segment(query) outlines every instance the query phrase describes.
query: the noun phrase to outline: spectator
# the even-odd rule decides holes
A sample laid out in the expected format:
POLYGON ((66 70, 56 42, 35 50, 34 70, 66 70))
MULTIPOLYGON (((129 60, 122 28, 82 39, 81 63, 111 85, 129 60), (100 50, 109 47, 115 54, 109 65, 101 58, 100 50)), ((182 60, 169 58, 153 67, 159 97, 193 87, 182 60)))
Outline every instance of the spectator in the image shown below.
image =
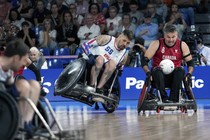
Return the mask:
POLYGON ((168 14, 166 18, 166 24, 174 24, 176 26, 178 34, 178 38, 181 39, 182 39, 183 32, 186 30, 187 26, 187 25, 184 19, 183 14, 178 11, 178 5, 174 4, 172 4, 168 14))
POLYGON ((134 0, 133 0, 130 2, 129 9, 130 7, 130 12, 129 13, 131 17, 131 22, 137 26, 141 24, 143 21, 143 13, 138 10, 139 7, 137 2, 134 0))
POLYGON ((76 4, 73 4, 73 3, 69 5, 69 11, 71 12, 75 23, 78 27, 79 28, 83 23, 83 21, 84 17, 82 15, 78 14, 76 8, 77 10, 77 8, 76 4))
POLYGON ((28 26, 30 26, 28 22, 26 21, 25 20, 22 24, 22 29, 17 33, 17 37, 23 39, 23 40, 30 49, 32 47, 35 46, 36 38, 35 32, 28 26))
POLYGON ((157 24, 152 22, 152 18, 150 12, 149 14, 148 12, 144 14, 144 23, 140 25, 136 28, 135 34, 135 38, 140 37, 144 39, 145 41, 144 47, 145 45, 146 49, 150 44, 150 43, 158 38, 158 26, 157 24))
POLYGON ((174 0, 174 3, 178 5, 180 12, 183 13, 185 21, 186 22, 188 26, 190 26, 191 31, 195 31, 195 13, 193 8, 197 3, 193 1, 187 0, 189 1, 178 0, 174 0))
POLYGON ((6 43, 16 38, 17 33, 19 32, 19 28, 11 24, 11 21, 8 19, 7 19, 3 21, 3 26, 0 27, 0 45, 6 45, 6 43))
POLYGON ((58 7, 56 3, 53 3, 51 6, 50 10, 51 12, 51 16, 50 16, 52 23, 52 24, 55 28, 59 26, 60 22, 60 14, 58 12, 58 7))
POLYGON ((157 0, 155 1, 156 3, 156 12, 157 14, 162 16, 163 23, 165 23, 165 20, 168 13, 168 9, 167 5, 163 3, 163 0, 157 0))
MULTIPOLYGON (((151 15, 152 22, 157 24, 158 25, 158 29, 159 33, 162 34, 162 30, 164 25, 162 17, 156 13, 156 5, 152 3, 148 3, 147 8, 147 10, 151 15)), ((160 36, 162 35, 160 35, 158 35, 160 36)))
MULTIPOLYGON (((136 29, 136 25, 132 23, 131 22, 131 18, 130 14, 126 13, 128 14, 124 14, 122 17, 122 23, 118 28, 118 35, 117 36, 123 32, 124 30, 128 30, 132 32, 134 34, 136 29)), ((131 44, 131 46, 134 39, 134 35, 132 41, 130 44, 131 44)))
POLYGON ((85 18, 85 25, 84 25, 80 27, 78 32, 78 36, 80 40, 80 44, 89 40, 92 38, 93 38, 101 34, 99 25, 94 24, 93 22, 93 18, 91 14, 87 14, 85 18))
POLYGON ((64 5, 64 0, 55 0, 56 3, 58 7, 58 12, 61 16, 66 10, 67 12, 69 10, 68 6, 64 5))
POLYGON ((96 0, 96 3, 98 3, 100 11, 99 12, 103 14, 105 18, 108 18, 109 16, 108 12, 109 6, 106 2, 103 1, 105 0, 96 0))
POLYGON ((200 37, 197 41, 197 49, 200 56, 200 62, 201 66, 210 66, 210 48, 206 46, 203 44, 203 41, 200 37))
POLYGON ((122 17, 117 15, 117 8, 114 6, 110 6, 109 11, 109 16, 110 14, 109 18, 106 19, 106 31, 108 35, 114 36, 116 37, 119 25, 120 26, 122 22, 122 17))
POLYGON ((73 55, 78 46, 80 41, 78 37, 77 36, 78 29, 76 25, 75 25, 73 21, 73 17, 70 11, 65 11, 63 14, 61 24, 56 30, 57 30, 56 42, 57 41, 59 45, 60 43, 59 47, 68 47, 70 50, 70 54, 72 54, 73 55))
POLYGON ((89 4, 87 0, 76 0, 77 10, 77 14, 79 14, 83 16, 84 17, 88 12, 89 4))
POLYGON ((8 19, 12 22, 10 23, 14 26, 17 26, 19 29, 20 31, 22 29, 21 24, 25 21, 24 17, 23 19, 17 9, 12 8, 9 12, 9 14, 8 19))
POLYGON ((36 47, 32 47, 30 50, 29 57, 33 64, 39 69, 48 69, 47 62, 43 55, 36 47))
POLYGON ((103 34, 105 31, 106 20, 103 14, 101 13, 100 12, 99 5, 97 3, 93 3, 89 5, 89 9, 88 10, 89 12, 93 17, 94 24, 101 26, 100 27, 101 34, 103 34))
POLYGON ((7 0, 0 0, 0 25, 2 25, 4 20, 7 18, 8 18, 8 11, 11 11, 9 10, 13 7, 12 6, 7 0))
POLYGON ((21 17, 22 17, 26 20, 30 22, 32 25, 34 23, 33 18, 33 14, 34 10, 30 2, 30 0, 21 0, 20 3, 21 1, 19 8, 18 6, 18 10, 20 13, 21 17))
POLYGON ((126 13, 130 12, 129 5, 129 3, 123 0, 115 0, 117 1, 110 6, 115 6, 117 8, 117 12, 119 16, 121 16, 126 13))
POLYGON ((38 0, 36 4, 36 9, 35 9, 33 14, 34 24, 35 26, 39 26, 42 25, 43 22, 45 18, 50 16, 50 11, 44 7, 44 4, 42 0, 38 0))
POLYGON ((57 46, 56 38, 57 32, 54 28, 50 19, 48 18, 44 20, 43 23, 43 30, 39 32, 39 42, 41 47, 45 47, 49 48, 51 56, 52 54, 53 56, 53 53, 57 46))

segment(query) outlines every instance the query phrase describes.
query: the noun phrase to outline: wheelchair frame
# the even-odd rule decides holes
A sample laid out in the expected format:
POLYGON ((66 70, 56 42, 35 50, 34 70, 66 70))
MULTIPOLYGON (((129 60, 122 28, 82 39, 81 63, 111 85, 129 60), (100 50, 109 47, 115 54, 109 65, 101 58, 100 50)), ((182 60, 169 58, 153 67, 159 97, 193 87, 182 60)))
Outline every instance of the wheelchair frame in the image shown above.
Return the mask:
MULTIPOLYGON (((114 85, 118 77, 118 73, 119 71, 117 68, 116 70, 113 74, 112 76, 107 83, 109 83, 108 87, 107 84, 105 86, 107 90, 107 93, 104 93, 107 95, 102 95, 98 93, 96 93, 96 88, 88 85, 88 76, 90 76, 90 72, 91 66, 84 58, 80 58, 74 61, 81 63, 83 68, 80 68, 85 70, 81 72, 80 72, 78 77, 75 77, 78 79, 73 81, 76 82, 71 86, 65 85, 69 87, 70 88, 67 88, 61 92, 57 92, 57 87, 58 83, 55 84, 55 90, 54 94, 56 95, 60 95, 63 97, 72 99, 86 104, 90 106, 93 106, 95 103, 95 109, 98 110, 99 108, 98 103, 94 101, 92 101, 92 97, 95 96, 97 96, 102 98, 106 101, 103 103, 102 104, 103 108, 109 113, 111 113, 115 111, 119 103, 119 100, 115 100, 111 98, 111 94, 114 88, 114 85)), ((61 73, 57 81, 61 82, 58 80, 61 79, 62 76, 69 76, 64 74, 66 73, 61 73)), ((120 99, 120 86, 118 82, 118 93, 120 99)), ((70 62, 69 66, 69 68, 71 64, 70 62)), ((101 74, 100 72, 99 76, 99 78, 101 74)), ((68 65, 66 68, 68 69, 68 65)))
MULTIPOLYGON (((167 111, 171 111, 178 110, 180 109, 183 114, 183 112, 187 113, 187 110, 190 109, 194 110, 195 114, 197 111, 197 104, 195 100, 194 95, 192 91, 192 89, 186 81, 184 79, 183 82, 184 88, 181 88, 179 94, 179 102, 173 103, 166 103, 162 102, 161 96, 159 90, 156 89, 152 87, 150 79, 146 79, 143 87, 141 91, 139 99, 137 109, 139 115, 142 110, 144 115, 146 110, 156 110, 157 113, 160 113, 161 110, 167 111), (149 100, 147 99, 150 95, 152 90, 155 90, 158 98, 153 100, 149 100), (188 99, 182 97, 186 97, 187 95, 188 99)), ((153 91, 152 95, 154 93, 153 91)))
MULTIPOLYGON (((5 92, 5 88, 2 88, 2 84, 0 82, 0 92, 1 96, 0 97, 0 101, 2 98, 5 103, 1 101, 0 108, 0 121, 1 125, 5 120, 6 119, 8 119, 7 116, 1 116, 2 113, 9 114, 7 113, 14 115, 13 118, 9 118, 9 124, 12 120, 11 128, 7 128, 10 129, 4 133, 8 133, 6 134, 1 134, 0 137, 1 139, 5 139, 5 136, 7 137, 6 139, 11 140, 17 138, 17 135, 19 132, 19 136, 18 138, 24 140, 25 138, 25 132, 23 131, 18 130, 20 119, 19 120, 20 117, 18 107, 16 102, 14 98, 9 93, 5 92)), ((43 133, 42 131, 35 131, 34 136, 41 137, 39 138, 44 137, 50 139, 58 139, 65 138, 66 134, 68 131, 69 130, 64 130, 61 125, 56 118, 55 113, 48 99, 44 97, 40 97, 40 102, 41 100, 45 103, 48 108, 53 120, 51 125, 49 124, 48 123, 47 119, 40 113, 41 109, 40 111, 34 103, 33 103, 31 99, 23 97, 18 97, 17 100, 23 100, 27 102, 32 107, 35 112, 35 116, 37 115, 40 120, 40 123, 44 125, 44 128, 46 128, 47 132, 43 133), (52 131, 52 127, 56 124, 58 128, 58 131, 52 131)), ((41 110, 44 111, 46 110, 41 110)))

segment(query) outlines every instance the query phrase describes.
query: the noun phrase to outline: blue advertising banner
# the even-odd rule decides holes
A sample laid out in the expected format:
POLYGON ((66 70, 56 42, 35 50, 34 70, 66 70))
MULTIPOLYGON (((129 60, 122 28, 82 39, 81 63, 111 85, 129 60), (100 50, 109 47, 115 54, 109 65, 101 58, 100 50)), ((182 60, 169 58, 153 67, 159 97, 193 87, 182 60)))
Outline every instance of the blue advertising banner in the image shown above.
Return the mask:
MULTIPOLYGON (((125 67, 122 76, 120 77, 121 91, 121 99, 138 99, 145 80, 145 74, 141 68, 131 68, 125 67)), ((207 73, 210 72, 210 67, 195 67, 195 70, 192 77, 192 87, 195 98, 203 99, 208 98, 210 98, 209 88, 207 87, 210 87, 210 83, 209 78, 210 80, 210 74, 207 73)), ((44 88, 44 90, 48 93, 47 97, 50 101, 69 100, 69 99, 58 96, 54 96, 54 84, 60 73, 61 73, 62 69, 49 69, 47 70, 41 70, 42 78, 42 84, 44 88)), ((24 76, 28 79, 34 79, 35 77, 33 73, 29 70, 25 70, 24 72, 24 76)))

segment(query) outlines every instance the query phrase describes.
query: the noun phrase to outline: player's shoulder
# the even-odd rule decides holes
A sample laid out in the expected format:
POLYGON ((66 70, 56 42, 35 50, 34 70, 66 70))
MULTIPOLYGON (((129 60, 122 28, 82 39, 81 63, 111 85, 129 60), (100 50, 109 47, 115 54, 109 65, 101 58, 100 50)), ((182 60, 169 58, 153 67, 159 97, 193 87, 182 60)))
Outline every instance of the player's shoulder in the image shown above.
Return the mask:
POLYGON ((110 35, 100 35, 96 37, 96 39, 98 43, 98 44, 102 45, 106 44, 110 41, 111 37, 110 35))

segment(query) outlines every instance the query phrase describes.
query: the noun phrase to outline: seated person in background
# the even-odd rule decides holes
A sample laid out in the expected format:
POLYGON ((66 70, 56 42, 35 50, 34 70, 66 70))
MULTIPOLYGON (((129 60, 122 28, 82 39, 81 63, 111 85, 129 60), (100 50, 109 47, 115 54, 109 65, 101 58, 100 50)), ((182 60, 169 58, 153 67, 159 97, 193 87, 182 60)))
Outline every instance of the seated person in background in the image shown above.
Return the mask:
POLYGON ((172 4, 169 10, 169 12, 166 18, 166 24, 174 24, 176 26, 178 34, 179 39, 181 40, 183 35, 183 32, 186 30, 187 26, 186 22, 185 22, 183 14, 179 12, 178 5, 174 4, 172 4))
POLYGON ((29 57, 33 64, 39 69, 48 69, 47 62, 43 55, 42 54, 36 47, 32 47, 30 50, 29 57))
POLYGON ((84 25, 79 28, 77 35, 80 40, 80 44, 81 44, 91 39, 92 38, 97 37, 95 36, 101 35, 100 28, 100 26, 95 24, 94 23, 93 18, 91 14, 87 14, 84 20, 84 25))
POLYGON ((173 1, 177 6, 178 4, 179 10, 182 14, 183 13, 185 21, 189 27, 190 27, 191 31, 195 31, 195 13, 193 8, 197 5, 197 1, 191 0, 175 0, 173 1))
POLYGON ((57 44, 56 39, 57 31, 54 29, 51 19, 47 18, 45 20, 44 18, 43 24, 43 28, 39 33, 39 39, 40 47, 47 48, 49 48, 51 56, 52 54, 53 56, 54 51, 58 45, 57 44))
MULTIPOLYGON (((83 43, 82 47, 85 53, 86 54, 82 53, 84 57, 88 55, 90 63, 92 61, 93 66, 91 70, 90 83, 91 86, 95 86, 96 88, 96 92, 100 94, 103 94, 103 87, 110 77, 120 62, 122 64, 124 59, 125 61, 127 57, 126 53, 126 49, 131 41, 133 36, 132 32, 128 31, 129 30, 124 30, 122 34, 121 34, 116 38, 112 36, 106 35, 101 35, 94 38, 87 42, 83 43), (103 73, 97 85, 97 78, 103 66, 105 66, 105 68, 103 73)), ((93 100, 96 101, 100 102, 104 102, 105 101, 101 98, 97 97, 93 97, 93 100)))
POLYGON ((36 41, 35 43, 36 37, 35 32, 32 30, 28 21, 24 21, 21 25, 22 25, 22 29, 17 33, 17 38, 19 38, 23 39, 24 43, 30 48, 34 46, 35 46, 36 41))
POLYGON ((191 82, 191 76, 194 69, 194 64, 189 48, 185 42, 179 40, 178 38, 178 34, 175 26, 171 24, 167 24, 164 28, 163 32, 165 37, 158 40, 152 42, 142 58, 141 64, 148 78, 150 78, 155 84, 156 88, 160 91, 161 97, 163 102, 178 102, 179 100, 179 90, 185 73, 183 68, 181 68, 182 60, 183 58, 187 64, 188 70, 188 72, 185 77, 188 83, 191 82), (164 59, 169 59, 173 62, 175 67, 174 71, 170 74, 169 75, 165 75, 162 70, 159 66, 160 62, 164 59), (171 90, 170 91, 170 96, 168 99, 168 96, 165 90, 166 85, 169 85, 171 90), (152 59, 153 57, 151 73, 149 68, 148 67, 148 63, 150 59, 152 59))
POLYGON ((200 56, 200 65, 203 66, 210 66, 210 48, 206 46, 203 44, 203 41, 200 37, 197 41, 197 49, 200 56))
POLYGON ((108 35, 115 36, 116 38, 118 27, 121 25, 122 21, 122 17, 117 14, 117 8, 114 6, 110 6, 109 9, 109 18, 106 19, 106 29, 105 29, 108 35))
MULTIPOLYGON (((14 40, 9 43, 6 48, 3 56, 0 56, 0 81, 5 83, 6 88, 8 93, 13 94, 11 95, 15 97, 13 98, 21 97, 30 98, 35 105, 37 104, 39 98, 40 92, 40 86, 38 82, 34 80, 30 80, 28 81, 24 79, 19 79, 16 81, 14 80, 13 73, 14 71, 18 71, 21 67, 25 66, 27 62, 29 49, 24 43, 22 40, 14 40)), ((31 133, 33 128, 32 121, 31 123, 34 113, 34 111, 28 103, 24 100, 18 100, 18 104, 21 117, 22 117, 22 121, 21 122, 20 127, 24 129, 28 132, 31 133)))
POLYGON ((158 39, 158 24, 152 22, 152 15, 148 12, 147 11, 144 15, 144 23, 140 25, 136 28, 135 34, 135 38, 140 37, 144 39, 145 40, 145 44, 144 44, 146 48, 148 48, 149 44, 153 41, 157 39, 158 39))
POLYGON ((80 42, 80 41, 77 35, 78 29, 76 25, 75 25, 73 20, 74 20, 72 15, 70 11, 65 11, 62 15, 61 20, 62 18, 60 26, 57 27, 56 30, 57 31, 56 40, 58 43, 59 47, 68 47, 70 50, 70 54, 73 55, 74 55, 77 48, 80 42))

